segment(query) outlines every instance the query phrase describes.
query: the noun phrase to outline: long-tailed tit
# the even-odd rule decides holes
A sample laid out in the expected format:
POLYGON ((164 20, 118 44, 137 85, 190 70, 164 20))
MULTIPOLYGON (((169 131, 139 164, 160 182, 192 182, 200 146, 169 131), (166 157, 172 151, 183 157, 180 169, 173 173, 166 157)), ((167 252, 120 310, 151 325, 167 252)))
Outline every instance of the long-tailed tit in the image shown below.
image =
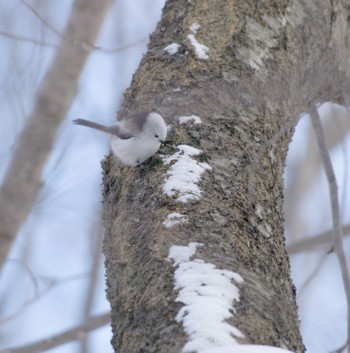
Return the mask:
POLYGON ((77 119, 72 122, 75 124, 85 126, 99 130, 108 133, 112 135, 111 142, 111 149, 118 159, 124 164, 130 166, 135 166, 147 160, 157 152, 162 142, 166 139, 167 133, 166 125, 161 115, 155 112, 142 112, 134 115, 118 119, 114 125, 110 126, 106 126, 90 121, 83 119, 77 119))

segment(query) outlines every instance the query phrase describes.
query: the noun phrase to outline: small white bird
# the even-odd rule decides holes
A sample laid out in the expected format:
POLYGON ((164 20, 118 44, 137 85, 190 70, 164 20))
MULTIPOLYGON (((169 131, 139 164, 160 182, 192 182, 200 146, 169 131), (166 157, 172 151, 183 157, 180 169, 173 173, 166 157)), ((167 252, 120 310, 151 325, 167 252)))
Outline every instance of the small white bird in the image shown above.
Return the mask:
POLYGON ((75 124, 80 125, 106 132, 112 135, 111 142, 111 149, 118 159, 124 164, 130 166, 135 166, 143 162, 153 156, 158 150, 161 145, 165 140, 167 135, 167 130, 166 125, 161 115, 155 112, 142 112, 134 115, 118 119, 114 125, 110 126, 106 126, 90 121, 83 119, 77 119, 72 122, 75 124))

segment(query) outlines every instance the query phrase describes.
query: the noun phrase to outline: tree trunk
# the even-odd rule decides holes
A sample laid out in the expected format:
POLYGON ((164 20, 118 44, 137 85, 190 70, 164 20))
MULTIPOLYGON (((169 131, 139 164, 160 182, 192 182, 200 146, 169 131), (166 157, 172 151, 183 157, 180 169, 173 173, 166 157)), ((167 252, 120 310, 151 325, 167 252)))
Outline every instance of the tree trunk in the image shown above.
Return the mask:
MULTIPOLYGON (((158 110, 172 127, 164 152, 176 159, 188 154, 188 148, 178 147, 183 150, 175 156, 176 146, 185 144, 201 150, 202 154, 192 157, 202 169, 199 184, 201 193, 187 202, 181 202, 179 191, 169 196, 165 192, 165 184, 174 165, 154 161, 142 169, 117 166, 111 157, 104 162, 104 220, 106 231, 103 250, 106 256, 107 293, 112 309, 113 346, 116 352, 173 352, 202 350, 185 345, 193 338, 184 318, 178 315, 185 302, 181 297, 184 286, 175 281, 182 264, 204 263, 240 276, 242 281, 230 274, 239 290, 239 298, 226 321, 234 329, 235 343, 276 346, 299 352, 305 351, 300 337, 294 288, 290 278, 289 261, 284 247, 283 226, 283 172, 288 145, 300 114, 313 103, 339 99, 348 88, 349 68, 347 60, 349 24, 347 20, 350 13, 345 1, 334 4, 328 1, 228 1, 203 0, 199 1, 171 0, 166 3, 161 20, 151 38, 148 52, 143 59, 126 94, 122 114, 135 110, 158 110), (181 245, 183 251, 194 250, 179 262, 168 253, 173 245, 181 245), (178 124, 178 117, 194 114, 201 118, 202 124, 178 124), (178 222, 164 223, 174 211, 181 214, 178 222), (172 43, 180 44, 176 53, 163 49, 172 43), (202 243, 198 247, 190 242, 202 243)), ((222 342, 214 342, 212 347, 223 346, 222 342)))

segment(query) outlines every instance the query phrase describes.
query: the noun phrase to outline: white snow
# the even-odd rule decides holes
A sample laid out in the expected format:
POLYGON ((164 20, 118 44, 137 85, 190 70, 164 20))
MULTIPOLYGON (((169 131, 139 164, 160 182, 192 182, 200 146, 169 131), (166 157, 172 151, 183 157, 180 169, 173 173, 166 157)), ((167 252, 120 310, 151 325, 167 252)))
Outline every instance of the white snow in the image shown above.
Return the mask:
POLYGON ((187 216, 177 212, 175 212, 167 215, 167 219, 163 222, 163 225, 167 228, 171 228, 175 225, 177 224, 181 224, 188 223, 188 218, 187 216))
POLYGON ((195 254, 197 248, 203 246, 203 244, 194 242, 190 242, 188 246, 178 246, 174 245, 170 247, 168 259, 173 260, 174 264, 174 266, 176 266, 185 261, 189 261, 191 257, 195 254))
POLYGON ((193 115, 189 115, 191 116, 179 116, 178 119, 180 124, 184 124, 189 122, 192 121, 195 123, 193 124, 200 124, 201 122, 201 120, 199 116, 193 115))
POLYGON ((196 34, 198 30, 200 27, 201 26, 197 23, 193 23, 190 27, 191 32, 194 34, 196 34))
POLYGON ((195 50, 195 53, 198 58, 204 60, 208 59, 209 57, 208 53, 209 49, 207 46, 198 42, 193 34, 189 34, 187 37, 190 41, 195 50))
POLYGON ((175 163, 171 165, 167 172, 167 178, 163 186, 163 191, 166 195, 171 196, 177 195, 177 201, 185 203, 191 200, 198 200, 201 196, 201 191, 197 184, 200 180, 201 176, 206 170, 210 170, 212 169, 207 163, 199 162, 191 157, 201 154, 203 151, 187 145, 180 145, 176 147, 179 151, 174 154, 174 155, 163 157, 164 164, 170 164, 173 160, 175 163))
POLYGON ((194 35, 198 32, 197 31, 200 27, 200 25, 196 23, 195 23, 190 26, 191 33, 193 34, 189 34, 187 37, 192 45, 194 47, 196 56, 200 59, 205 60, 209 58, 208 51, 209 53, 209 48, 203 44, 199 43, 195 37, 194 35))
POLYGON ((172 55, 177 53, 180 47, 180 44, 176 43, 172 43, 172 44, 167 45, 163 50, 167 52, 168 54, 172 55))
POLYGON ((237 345, 233 346, 231 345, 227 345, 229 346, 224 346, 212 348, 207 348, 200 351, 200 353, 294 353, 294 352, 284 349, 276 347, 259 345, 237 345))
POLYGON ((185 331, 188 336, 188 340, 181 352, 212 353, 294 353, 288 350, 270 346, 252 345, 240 345, 236 339, 245 337, 237 328, 225 321, 234 315, 235 309, 233 303, 239 300, 239 291, 236 285, 244 281, 238 273, 223 269, 218 269, 215 265, 196 258, 190 260, 195 254, 197 248, 203 246, 203 244, 192 242, 187 246, 180 246, 174 245, 170 248, 168 258, 174 262, 175 269, 175 289, 179 290, 176 301, 184 304, 175 317, 177 322, 182 322, 185 331))
POLYGON ((174 265, 178 267, 175 271, 175 289, 180 290, 176 300, 184 304, 175 318, 178 322, 182 322, 189 339, 183 348, 182 352, 196 352, 201 353, 205 349, 210 349, 223 346, 234 346, 238 344, 235 337, 245 337, 237 328, 224 321, 231 317, 234 311, 233 302, 239 300, 239 292, 237 286, 231 282, 240 283, 244 281, 238 274, 231 271, 219 269, 213 264, 204 262, 203 260, 197 259, 189 260, 195 254, 196 248, 202 244, 191 243, 187 246, 171 246, 168 258, 174 260, 174 265))

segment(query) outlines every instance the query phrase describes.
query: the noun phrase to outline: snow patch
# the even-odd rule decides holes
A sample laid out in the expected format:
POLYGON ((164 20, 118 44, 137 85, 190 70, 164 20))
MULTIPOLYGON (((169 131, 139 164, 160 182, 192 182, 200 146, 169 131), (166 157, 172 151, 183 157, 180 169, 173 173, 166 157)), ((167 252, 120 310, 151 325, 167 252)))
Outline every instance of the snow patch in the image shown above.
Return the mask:
POLYGON ((199 116, 193 115, 189 115, 191 116, 182 116, 178 117, 178 119, 180 124, 184 124, 188 122, 193 121, 195 125, 196 124, 200 124, 201 122, 201 120, 199 116))
POLYGON ((276 347, 271 346, 253 345, 236 345, 234 346, 230 345, 228 346, 224 346, 212 348, 206 348, 199 351, 198 353, 294 353, 294 352, 284 349, 276 347))
POLYGON ((167 52, 168 54, 172 55, 177 53, 180 47, 180 44, 176 43, 172 43, 172 44, 167 45, 163 50, 167 52))
POLYGON ((195 35, 200 27, 200 25, 196 23, 195 23, 190 26, 190 30, 192 33, 187 36, 192 46, 194 47, 197 58, 204 60, 206 60, 209 58, 208 51, 209 53, 209 48, 203 44, 199 43, 196 39, 194 35, 195 35))
POLYGON ((196 34, 198 30, 200 27, 201 26, 197 23, 193 23, 190 27, 191 32, 194 34, 196 34))
POLYGON ((233 303, 239 300, 239 290, 233 282, 238 284, 244 281, 238 273, 223 269, 219 269, 213 264, 207 263, 200 259, 190 259, 195 255, 197 248, 204 245, 200 243, 191 242, 186 246, 172 245, 169 251, 168 259, 173 261, 176 268, 175 273, 175 289, 179 290, 176 301, 184 304, 175 317, 176 321, 182 323, 189 338, 181 352, 212 353, 296 353, 285 349, 276 347, 259 345, 240 345, 235 339, 245 337, 238 329, 225 321, 232 316, 235 311, 233 303))
POLYGON ((190 41, 195 50, 195 53, 198 58, 203 60, 207 60, 209 58, 208 54, 209 48, 206 46, 202 44, 197 41, 193 34, 189 34, 187 37, 190 41))
POLYGON ((198 243, 191 243, 187 246, 171 246, 168 258, 174 261, 174 266, 178 266, 175 272, 175 289, 179 290, 176 301, 183 303, 184 305, 180 310, 175 318, 178 322, 182 322, 189 339, 183 348, 182 352, 212 353, 216 352, 224 353, 228 352, 233 353, 238 344, 236 337, 245 337, 238 329, 225 321, 232 316, 235 310, 233 306, 233 302, 239 300, 239 291, 236 285, 232 281, 236 283, 243 283, 242 277, 234 272, 217 268, 213 263, 207 263, 200 259, 189 260, 194 255, 197 247, 202 245, 198 243), (227 348, 231 350, 222 350, 227 348))
POLYGON ((174 245, 170 247, 168 259, 173 260, 175 266, 179 265, 181 263, 186 261, 190 261, 190 259, 195 253, 198 247, 204 246, 202 245, 204 244, 194 242, 190 242, 188 246, 178 246, 174 245))
POLYGON ((167 215, 167 219, 162 223, 166 228, 171 228, 175 225, 177 224, 181 224, 188 223, 188 218, 187 216, 177 212, 175 212, 167 215))
POLYGON ((176 147, 179 151, 174 154, 174 155, 163 157, 164 164, 170 164, 173 160, 175 163, 171 165, 167 173, 168 176, 163 185, 163 192, 170 197, 178 194, 177 201, 185 203, 191 200, 198 200, 201 196, 201 191, 197 184, 200 180, 202 174, 207 170, 213 169, 206 163, 199 162, 191 157, 201 154, 203 151, 187 145, 180 145, 176 147))

